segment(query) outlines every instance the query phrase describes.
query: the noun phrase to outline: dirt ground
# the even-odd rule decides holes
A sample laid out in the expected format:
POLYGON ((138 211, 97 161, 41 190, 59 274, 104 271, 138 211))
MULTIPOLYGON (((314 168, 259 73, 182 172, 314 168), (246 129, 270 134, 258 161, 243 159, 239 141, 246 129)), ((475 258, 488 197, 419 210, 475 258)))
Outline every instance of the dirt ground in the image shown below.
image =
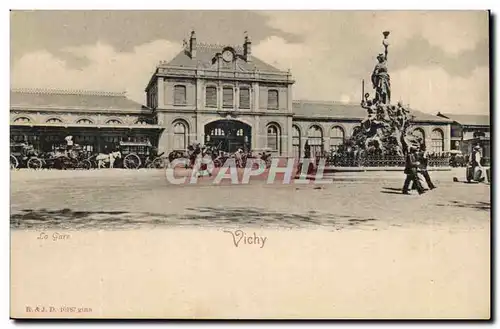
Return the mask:
POLYGON ((470 229, 489 228, 490 212, 490 186, 486 184, 470 184, 452 181, 450 173, 433 173, 433 178, 438 188, 420 196, 414 192, 410 196, 401 194, 402 174, 394 173, 389 177, 374 178, 357 181, 354 176, 325 185, 276 184, 268 184, 264 181, 252 181, 248 184, 231 185, 227 179, 220 185, 215 185, 207 178, 200 178, 197 184, 173 185, 168 183, 162 170, 127 171, 121 170, 102 171, 71 171, 13 172, 11 176, 11 228, 121 229, 148 226, 200 226, 204 227, 239 226, 342 229, 352 228, 365 229, 385 229, 391 226, 429 225, 470 229))
POLYGON ((169 185, 162 171, 123 171, 11 172, 11 317, 140 318, 333 319, 488 319, 490 314, 490 185, 453 182, 451 174, 430 173, 438 188, 423 195, 401 195, 402 175, 373 177, 369 180, 356 179, 356 175, 327 185, 267 184, 263 181, 252 182, 248 185, 214 185, 205 180, 196 185, 169 185), (265 245, 242 243, 236 248, 232 235, 238 228, 247 236, 266 237, 265 245), (26 307, 44 306, 54 312, 44 313, 28 312, 26 307))

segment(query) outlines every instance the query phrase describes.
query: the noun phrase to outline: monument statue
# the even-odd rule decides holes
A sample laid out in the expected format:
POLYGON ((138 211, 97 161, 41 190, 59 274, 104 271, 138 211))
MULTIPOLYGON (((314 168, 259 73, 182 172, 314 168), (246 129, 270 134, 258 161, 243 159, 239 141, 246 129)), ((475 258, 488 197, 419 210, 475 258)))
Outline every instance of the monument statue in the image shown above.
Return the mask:
MULTIPOLYGON (((388 40, 389 32, 385 31, 383 34, 384 38, 382 42, 384 49, 384 53, 379 54, 377 57, 378 62, 375 67, 371 76, 371 80, 375 95, 372 100, 369 93, 364 94, 364 80, 363 85, 361 107, 367 110, 367 117, 361 122, 360 126, 355 128, 351 139, 346 142, 350 145, 355 145, 363 151, 363 153, 383 155, 396 155, 403 156, 409 144, 416 144, 420 142, 416 137, 409 133, 413 117, 409 110, 400 102, 396 105, 390 104, 391 94, 390 78, 387 67, 388 49, 389 44, 388 40)), ((352 147, 343 147, 342 150, 352 149, 352 147)))
POLYGON ((387 38, 390 32, 388 31, 383 32, 384 38, 382 42, 385 49, 384 53, 380 53, 377 57, 378 62, 375 67, 371 76, 371 80, 375 91, 375 102, 379 102, 383 104, 389 104, 390 102, 391 91, 390 82, 390 77, 387 66, 388 50, 389 43, 387 38))

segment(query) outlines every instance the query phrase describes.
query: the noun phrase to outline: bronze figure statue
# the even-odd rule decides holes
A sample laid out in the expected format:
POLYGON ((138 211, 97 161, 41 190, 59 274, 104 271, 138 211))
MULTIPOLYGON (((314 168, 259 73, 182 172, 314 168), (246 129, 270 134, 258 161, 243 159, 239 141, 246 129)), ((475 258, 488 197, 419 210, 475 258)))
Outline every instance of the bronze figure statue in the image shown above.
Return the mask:
POLYGON ((389 34, 389 32, 384 32, 384 37, 383 44, 385 49, 384 53, 380 53, 377 57, 378 62, 375 67, 371 76, 372 85, 375 90, 375 103, 388 104, 390 103, 391 94, 390 77, 388 71, 387 65, 388 53, 388 44, 387 37, 389 34))

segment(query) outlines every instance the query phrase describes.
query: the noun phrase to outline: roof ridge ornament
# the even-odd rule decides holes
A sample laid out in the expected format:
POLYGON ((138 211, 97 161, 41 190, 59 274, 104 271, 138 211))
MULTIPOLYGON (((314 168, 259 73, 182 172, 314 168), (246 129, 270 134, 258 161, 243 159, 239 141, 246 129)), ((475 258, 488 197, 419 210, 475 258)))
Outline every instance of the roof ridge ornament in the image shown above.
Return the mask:
POLYGON ((226 45, 214 43, 211 43, 199 42, 198 45, 199 48, 210 50, 220 49, 221 50, 228 47, 233 48, 235 51, 240 52, 244 49, 243 48, 241 45, 232 45, 230 44, 226 45))

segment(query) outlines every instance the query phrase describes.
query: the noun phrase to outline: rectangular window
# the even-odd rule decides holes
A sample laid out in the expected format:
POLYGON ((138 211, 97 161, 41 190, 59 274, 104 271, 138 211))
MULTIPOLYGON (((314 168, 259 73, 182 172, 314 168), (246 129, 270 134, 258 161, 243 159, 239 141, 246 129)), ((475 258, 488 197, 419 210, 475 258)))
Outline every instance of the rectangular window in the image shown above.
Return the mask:
POLYGON ((233 108, 234 106, 234 89, 231 87, 224 87, 223 90, 223 107, 226 108, 233 108))
POLYGON ((268 135, 267 147, 274 151, 278 150, 277 149, 277 143, 276 136, 272 136, 268 135))
POLYGON ((451 130, 451 137, 460 138, 462 135, 462 129, 459 127, 453 127, 452 125, 451 130))
POLYGON ((294 137, 296 136, 292 137, 292 142, 293 156, 296 158, 300 158, 301 154, 300 149, 300 137, 294 137))
POLYGON ((174 105, 186 105, 186 87, 182 85, 176 85, 178 86, 174 86, 174 105))
POLYGON ((278 129, 273 125, 269 125, 267 129, 267 147, 274 151, 278 151, 279 141, 278 129))
POLYGON ((267 108, 269 109, 276 110, 279 108, 279 104, 278 91, 276 90, 269 90, 268 93, 268 104, 267 108))
POLYGON ((174 150, 185 150, 186 148, 185 135, 183 134, 176 134, 178 133, 174 134, 174 150))
POLYGON ((206 107, 211 107, 216 108, 217 106, 217 88, 214 86, 210 86, 206 87, 206 107))
POLYGON ((239 92, 239 108, 246 109, 250 109, 250 89, 248 88, 241 88, 239 92))
POLYGON ((431 142, 431 150, 434 152, 438 153, 442 152, 444 148, 444 144, 442 139, 433 139, 431 142))

